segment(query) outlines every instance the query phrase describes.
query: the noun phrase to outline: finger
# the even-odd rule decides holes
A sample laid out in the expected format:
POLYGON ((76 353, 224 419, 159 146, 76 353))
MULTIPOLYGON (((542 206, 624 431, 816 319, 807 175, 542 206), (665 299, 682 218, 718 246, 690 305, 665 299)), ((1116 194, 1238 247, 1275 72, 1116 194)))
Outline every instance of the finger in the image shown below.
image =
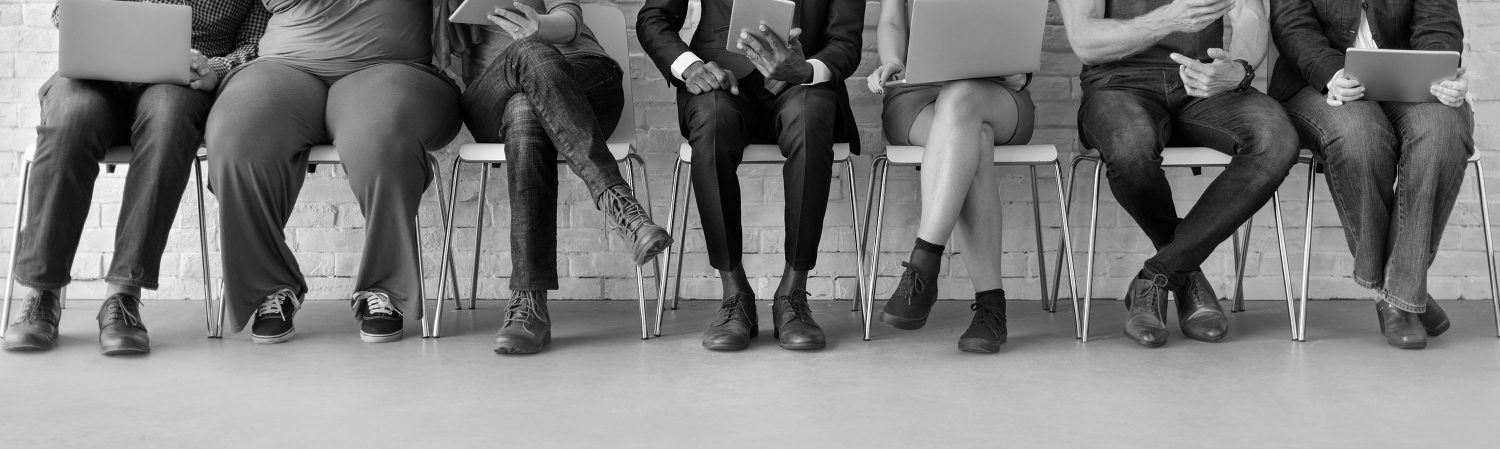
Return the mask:
POLYGON ((780 37, 775 34, 774 32, 764 25, 760 25, 759 29, 761 34, 764 38, 767 46, 774 51, 778 51, 787 48, 785 44, 780 37))
POLYGON ((769 51, 766 42, 762 40, 761 35, 742 31, 740 36, 744 44, 762 57, 767 57, 775 54, 769 51))
POLYGON ((512 22, 518 24, 527 19, 525 15, 501 8, 496 7, 496 14, 508 19, 512 22))
POLYGON ((1458 68, 1456 73, 1455 78, 1462 78, 1466 75, 1467 71, 1467 67, 1462 67, 1458 68))
POLYGON ((1343 102, 1335 98, 1335 97, 1331 95, 1327 97, 1325 102, 1330 106, 1342 106, 1343 102))
POLYGON ((527 4, 520 2, 515 2, 513 5, 527 18, 533 21, 539 21, 539 15, 537 11, 527 4))
POLYGON ((1440 99, 1445 97, 1454 99, 1463 98, 1463 93, 1455 89, 1448 88, 1438 85, 1434 85, 1429 91, 1440 98, 1440 99))
POLYGON ((725 76, 727 83, 728 90, 735 95, 739 95, 738 83, 737 79, 734 77, 733 73, 726 71, 721 71, 727 76, 725 76))
POLYGON ((1217 61, 1231 61, 1231 56, 1228 52, 1221 48, 1211 48, 1207 51, 1207 55, 1217 61))
POLYGON ((787 44, 789 49, 796 50, 800 51, 801 47, 800 39, 801 32, 801 28, 794 28, 789 31, 788 36, 788 40, 787 44))
POLYGON ((1332 85, 1342 88, 1349 89, 1361 87, 1358 81, 1354 79, 1345 77, 1337 77, 1333 79, 1332 85))
POLYGON ((1205 65, 1202 63, 1194 59, 1178 53, 1173 53, 1169 55, 1172 60, 1189 69, 1201 71, 1205 69, 1205 65))
POLYGON ((1334 98, 1340 101, 1345 102, 1356 101, 1363 97, 1363 91, 1356 92, 1346 91, 1335 93, 1334 98))
POLYGON ((1211 75, 1192 69, 1193 68, 1182 67, 1180 70, 1180 75, 1184 78, 1184 82, 1198 85, 1200 87, 1205 86, 1211 83, 1213 79, 1211 75))

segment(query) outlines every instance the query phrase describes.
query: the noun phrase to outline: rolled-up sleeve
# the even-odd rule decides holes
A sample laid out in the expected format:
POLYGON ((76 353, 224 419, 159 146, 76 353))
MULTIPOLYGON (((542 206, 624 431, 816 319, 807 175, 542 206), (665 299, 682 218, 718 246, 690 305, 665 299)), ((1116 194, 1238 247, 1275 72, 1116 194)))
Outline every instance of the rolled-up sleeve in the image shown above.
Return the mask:
POLYGON ((227 54, 208 58, 208 65, 221 77, 227 75, 229 71, 254 59, 258 56, 258 44, 266 29, 266 25, 270 17, 270 12, 266 10, 262 3, 257 1, 240 26, 236 45, 233 51, 227 54))

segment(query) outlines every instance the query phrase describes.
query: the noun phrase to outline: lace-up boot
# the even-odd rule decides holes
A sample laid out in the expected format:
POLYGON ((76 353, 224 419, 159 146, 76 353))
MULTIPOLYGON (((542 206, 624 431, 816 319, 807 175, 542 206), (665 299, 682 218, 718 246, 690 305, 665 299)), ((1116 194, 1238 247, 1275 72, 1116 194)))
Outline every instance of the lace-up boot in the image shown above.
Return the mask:
POLYGON ((259 344, 274 344, 289 341, 294 334, 293 317, 299 309, 302 301, 293 290, 284 288, 266 297, 258 308, 254 317, 251 334, 253 342, 259 344))
POLYGON ((550 344, 551 337, 550 316, 547 308, 545 291, 513 291, 512 297, 506 308, 506 318, 496 337, 494 351, 499 354, 533 354, 542 351, 545 346, 550 344))
POLYGON ((751 339, 758 335, 758 319, 755 308, 753 296, 747 293, 734 293, 723 300, 717 317, 703 335, 702 344, 704 348, 712 350, 723 351, 742 350, 748 348, 751 339))
POLYGON ((351 301, 356 317, 361 322, 360 335, 362 341, 372 343, 379 343, 399 341, 403 338, 404 319, 401 313, 395 306, 388 294, 382 292, 362 291, 354 294, 351 301))
POLYGON ((97 317, 100 329, 99 340, 102 355, 144 354, 150 352, 148 333, 139 314, 140 299, 128 293, 116 293, 105 300, 97 317))
POLYGON ((52 349, 58 337, 58 324, 60 320, 61 307, 59 298, 55 292, 46 290, 35 290, 27 296, 17 319, 11 323, 4 335, 4 349, 12 351, 39 351, 52 349))
POLYGON ((1168 292, 1166 276, 1161 274, 1151 275, 1142 272, 1140 276, 1133 280, 1126 295, 1126 305, 1128 312, 1124 328, 1125 335, 1140 344, 1151 348, 1160 347, 1167 342, 1168 332, 1164 323, 1166 314, 1165 304, 1168 292))
POLYGON ((641 205, 627 186, 616 186, 606 191, 596 199, 596 207, 605 213, 612 228, 622 237, 634 245, 633 258, 637 266, 643 265, 656 255, 670 246, 673 240, 667 231, 653 222, 648 212, 641 205))
POLYGON ((773 328, 775 337, 779 339, 780 346, 785 349, 800 350, 822 349, 827 346, 824 332, 813 319, 807 300, 808 292, 803 289, 794 289, 788 295, 777 297, 773 303, 773 314, 775 318, 773 328))

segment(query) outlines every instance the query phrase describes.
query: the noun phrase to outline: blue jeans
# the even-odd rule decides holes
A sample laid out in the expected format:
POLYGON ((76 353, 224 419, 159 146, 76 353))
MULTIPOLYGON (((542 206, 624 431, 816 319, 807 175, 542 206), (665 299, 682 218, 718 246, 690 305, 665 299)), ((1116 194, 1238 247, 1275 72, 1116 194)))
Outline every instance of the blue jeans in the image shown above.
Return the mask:
POLYGON ((150 289, 157 289, 161 258, 203 134, 205 121, 214 100, 213 95, 182 86, 67 79, 55 75, 40 88, 41 112, 36 154, 30 179, 27 217, 20 238, 14 280, 32 289, 58 289, 71 282, 70 271, 85 223, 101 161, 110 145, 130 144, 134 146, 117 223, 113 257, 106 276, 106 282, 150 289))
POLYGON ((492 61, 488 69, 465 90, 461 101, 464 119, 478 143, 506 143, 507 176, 511 205, 511 253, 513 270, 510 280, 511 291, 555 290, 559 287, 557 273, 557 234, 558 162, 559 154, 586 184, 594 200, 612 187, 627 185, 606 145, 607 134, 615 130, 624 106, 621 70, 612 59, 591 55, 564 56, 555 48, 535 36, 513 42, 492 61))
POLYGON ((1158 252, 1144 263, 1146 273, 1166 275, 1170 287, 1180 286, 1235 229, 1254 215, 1271 197, 1296 161, 1299 146, 1296 135, 1279 103, 1257 90, 1221 94, 1206 99, 1187 96, 1177 71, 1156 69, 1120 70, 1099 76, 1084 84, 1084 94, 1079 114, 1080 137, 1085 145, 1098 150, 1106 166, 1111 189, 1122 208, 1129 213, 1154 244, 1158 252), (1205 146, 1233 156, 1231 163, 1208 187, 1186 216, 1179 218, 1173 200, 1173 193, 1162 168, 1160 155, 1166 146, 1205 146))
POLYGON ((1437 252, 1444 227, 1455 204, 1469 156, 1474 152, 1473 113, 1468 104, 1456 109, 1437 103, 1416 103, 1353 101, 1337 107, 1325 104, 1324 96, 1308 86, 1283 103, 1303 142, 1323 161, 1326 179, 1355 261, 1353 276, 1361 285, 1378 291, 1382 299, 1400 310, 1416 313, 1425 312, 1429 298, 1427 291, 1427 272, 1437 252))

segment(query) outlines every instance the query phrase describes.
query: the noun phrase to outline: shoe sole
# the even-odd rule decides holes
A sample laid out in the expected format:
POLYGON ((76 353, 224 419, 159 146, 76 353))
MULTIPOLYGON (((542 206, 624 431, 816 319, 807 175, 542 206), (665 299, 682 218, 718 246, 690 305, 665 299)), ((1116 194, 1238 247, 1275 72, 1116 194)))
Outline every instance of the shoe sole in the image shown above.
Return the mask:
POLYGON ((1388 341, 1386 342, 1391 346, 1400 349, 1423 349, 1427 346, 1427 342, 1425 341, 1410 343, 1396 343, 1388 341))
POLYGON ((1445 320, 1440 324, 1434 328, 1427 330, 1427 335, 1433 337, 1439 336, 1448 330, 1451 326, 1451 320, 1445 320))
POLYGON ((637 266, 642 266, 649 262, 655 257, 670 247, 675 241, 669 236, 666 238, 658 239, 645 248, 642 254, 637 254, 635 258, 635 262, 637 266))
POLYGON ((115 347, 113 348, 101 348, 101 354, 106 356, 127 355, 131 355, 146 354, 150 352, 149 347, 145 348, 119 347, 115 347))
POLYGON ((716 351, 737 351, 746 349, 751 345, 747 342, 741 345, 725 344, 712 344, 705 342, 701 345, 706 349, 716 351))
POLYGON ((295 330, 291 329, 285 333, 278 336, 264 336, 252 335, 252 341, 256 344, 279 344, 290 340, 294 335, 295 330))
POLYGON ((973 353, 998 353, 1004 341, 998 341, 983 339, 972 338, 968 339, 960 339, 958 342, 958 348, 960 351, 973 353))
POLYGON ((527 354, 533 354, 540 353, 551 341, 551 337, 550 332, 544 336, 541 346, 519 345, 513 344, 495 347, 493 350, 496 354, 506 355, 527 354))
POLYGON ((1163 346, 1167 343, 1166 339, 1159 342, 1150 342, 1142 340, 1139 340, 1133 337, 1129 333, 1121 332, 1125 335, 1131 340, 1139 344, 1148 348, 1158 348, 1163 346))
POLYGON ((799 344, 795 343, 791 343, 779 342, 780 339, 779 328, 773 330, 773 336, 778 339, 779 345, 781 348, 791 350, 811 350, 822 349, 826 347, 826 342, 812 343, 803 343, 799 344))
POLYGON ((33 352, 44 351, 52 349, 52 346, 43 345, 21 344, 12 344, 8 343, 4 345, 4 349, 8 351, 19 352, 33 352))
POLYGON ((917 319, 895 316, 882 311, 879 318, 880 322, 897 329, 906 330, 916 330, 924 327, 927 320, 927 317, 917 319))
POLYGON ((398 331, 391 334, 379 335, 366 333, 361 331, 360 335, 362 342, 373 343, 385 343, 398 341, 403 339, 403 331, 398 331))

